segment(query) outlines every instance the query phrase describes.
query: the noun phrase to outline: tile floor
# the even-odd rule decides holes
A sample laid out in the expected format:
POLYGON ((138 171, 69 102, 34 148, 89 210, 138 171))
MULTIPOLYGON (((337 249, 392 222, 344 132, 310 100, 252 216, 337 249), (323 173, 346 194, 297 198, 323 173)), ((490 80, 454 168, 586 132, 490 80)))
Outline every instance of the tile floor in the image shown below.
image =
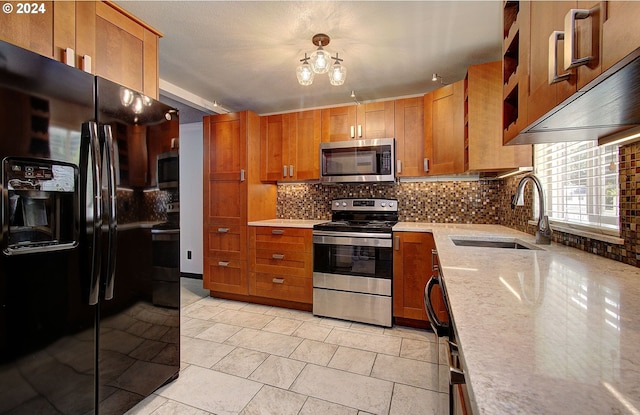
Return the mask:
POLYGON ((404 415, 447 414, 447 394, 438 391, 446 391, 447 365, 438 364, 433 332, 402 327, 384 328, 334 319, 315 317, 311 313, 211 298, 201 288, 201 280, 182 278, 181 353, 181 372, 177 380, 161 388, 129 411, 127 415, 165 415, 174 414, 197 415, 216 414, 339 415, 392 414, 404 415), (445 385, 438 388, 437 368, 445 385))

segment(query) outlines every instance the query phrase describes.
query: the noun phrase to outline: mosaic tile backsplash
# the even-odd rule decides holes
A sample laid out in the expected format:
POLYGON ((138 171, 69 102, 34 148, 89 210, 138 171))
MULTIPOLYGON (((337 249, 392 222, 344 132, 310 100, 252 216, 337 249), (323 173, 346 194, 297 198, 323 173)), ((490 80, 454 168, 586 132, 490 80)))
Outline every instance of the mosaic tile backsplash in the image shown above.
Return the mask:
MULTIPOLYGON (((511 210, 511 198, 521 177, 498 180, 418 182, 403 182, 396 184, 363 184, 328 186, 317 184, 287 184, 278 186, 277 201, 277 218, 294 219, 331 219, 330 200, 343 197, 373 197, 398 199, 400 221, 419 221, 440 223, 487 224, 499 224, 532 234, 536 232, 536 226, 527 224, 533 217, 533 190, 530 184, 525 192, 525 205, 511 210)), ((637 228, 640 221, 636 213, 640 210, 640 166, 636 166, 636 159, 640 159, 640 142, 620 148, 619 159, 620 181, 620 236, 625 241, 622 246, 558 231, 553 232, 553 241, 631 265, 640 267, 640 242, 637 228)))

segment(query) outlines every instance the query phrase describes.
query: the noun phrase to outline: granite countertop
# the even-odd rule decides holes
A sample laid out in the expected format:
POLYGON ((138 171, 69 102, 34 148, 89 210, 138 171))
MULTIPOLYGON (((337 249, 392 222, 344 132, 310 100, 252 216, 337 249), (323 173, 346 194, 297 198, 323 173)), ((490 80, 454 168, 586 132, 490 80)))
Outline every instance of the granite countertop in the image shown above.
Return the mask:
POLYGON ((453 245, 450 236, 493 239, 504 237, 519 239, 534 246, 534 236, 496 225, 463 225, 399 223, 393 230, 433 232, 464 364, 473 414, 640 414, 640 269, 572 248, 555 244, 538 246, 541 250, 521 250, 453 245))
POLYGON ((312 229, 315 224, 325 223, 329 220, 313 220, 291 219, 269 219, 267 220, 263 220, 248 222, 248 226, 259 226, 282 227, 288 227, 305 228, 312 229))

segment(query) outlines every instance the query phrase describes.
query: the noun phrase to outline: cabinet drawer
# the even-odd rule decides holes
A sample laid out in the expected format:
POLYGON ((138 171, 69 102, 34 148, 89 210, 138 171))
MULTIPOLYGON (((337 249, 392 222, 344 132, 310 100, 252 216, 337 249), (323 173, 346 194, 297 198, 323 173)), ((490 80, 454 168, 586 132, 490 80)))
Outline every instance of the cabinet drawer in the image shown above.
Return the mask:
POLYGON ((251 227, 250 234, 250 242, 251 246, 258 250, 267 249, 274 249, 282 251, 312 252, 312 232, 310 229, 290 228, 262 227, 251 227))
POLYGON ((246 261, 230 259, 224 257, 216 256, 214 257, 205 257, 204 262, 205 276, 204 287, 212 291, 218 291, 239 294, 248 294, 247 266, 246 261))
POLYGON ((280 250, 275 247, 272 249, 259 249, 250 251, 250 270, 256 272, 261 272, 288 275, 311 278, 312 274, 312 253, 285 251, 280 250))
POLYGON ((205 255, 222 255, 227 258, 240 259, 246 254, 246 227, 242 226, 237 226, 215 225, 216 224, 207 227, 205 246, 206 250, 205 255))
POLYGON ((312 280, 311 278, 263 273, 256 273, 252 272, 250 275, 250 295, 311 304, 312 302, 312 280))

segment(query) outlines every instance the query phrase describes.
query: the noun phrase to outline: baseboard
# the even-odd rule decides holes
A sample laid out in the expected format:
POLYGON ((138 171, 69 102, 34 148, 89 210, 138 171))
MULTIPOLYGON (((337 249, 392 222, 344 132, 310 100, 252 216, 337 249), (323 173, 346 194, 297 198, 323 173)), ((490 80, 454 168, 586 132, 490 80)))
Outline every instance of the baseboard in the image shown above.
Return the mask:
POLYGON ((203 275, 202 274, 190 273, 186 273, 182 272, 181 275, 181 277, 186 278, 202 280, 203 279, 203 275))

